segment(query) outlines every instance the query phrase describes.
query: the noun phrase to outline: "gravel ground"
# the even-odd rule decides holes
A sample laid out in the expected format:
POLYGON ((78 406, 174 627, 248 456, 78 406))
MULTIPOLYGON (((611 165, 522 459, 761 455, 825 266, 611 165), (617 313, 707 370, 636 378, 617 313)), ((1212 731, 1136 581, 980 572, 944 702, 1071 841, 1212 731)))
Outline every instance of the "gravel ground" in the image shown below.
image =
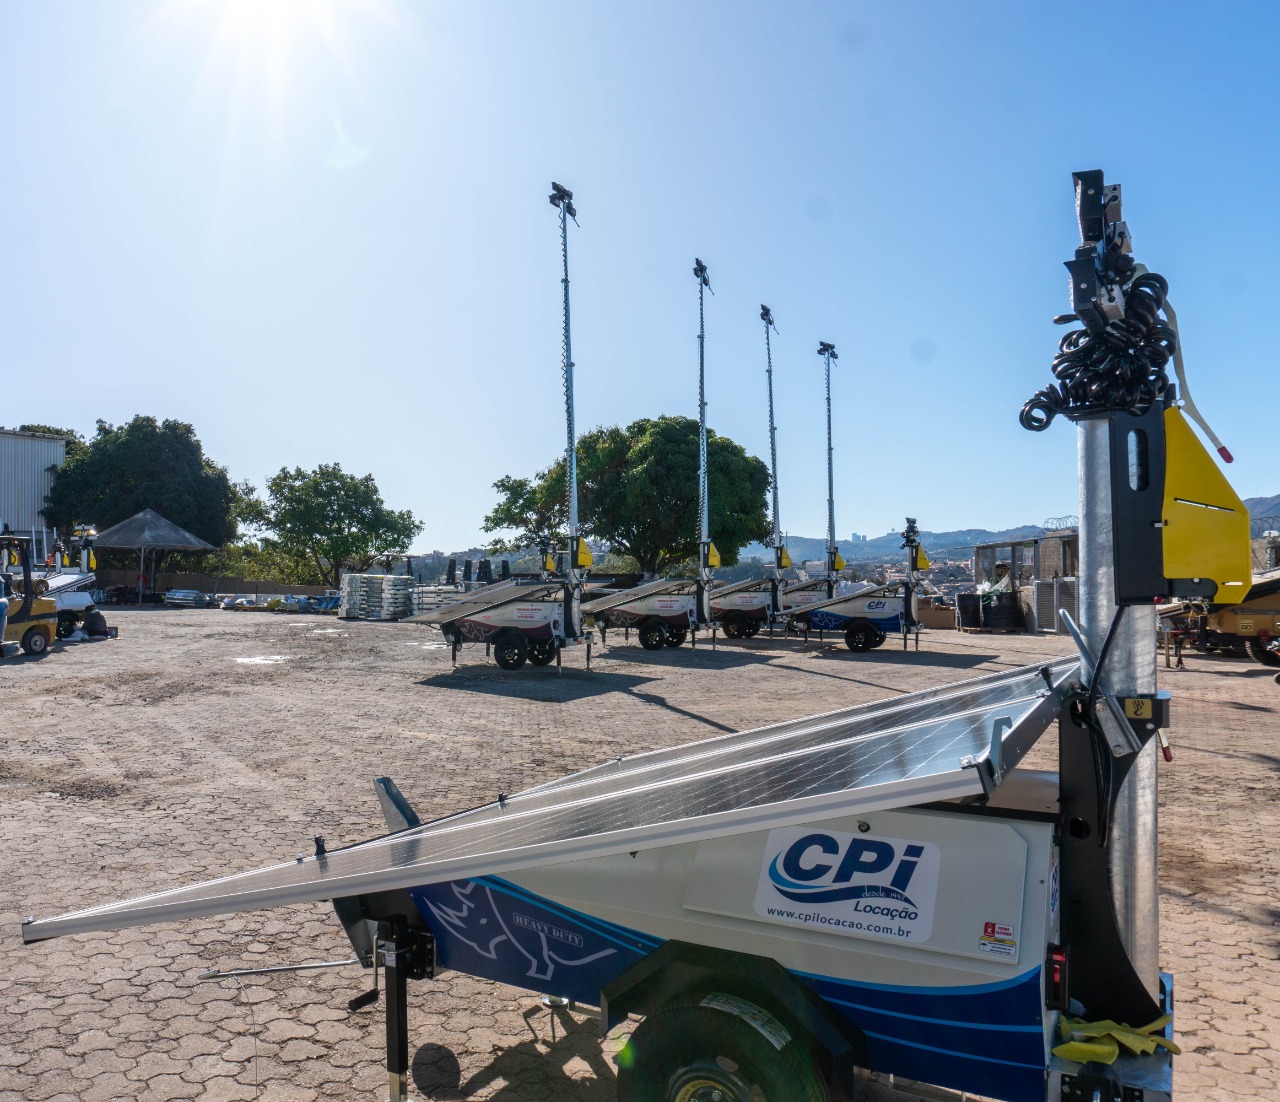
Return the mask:
MULTIPOLYGON (((328 617, 192 611, 122 611, 118 641, 62 647, 42 660, 6 658, 0 664, 5 737, 0 749, 0 1007, 0 1100, 235 1099, 344 1102, 385 1097, 380 1009, 349 1014, 344 1003, 367 983, 356 970, 199 983, 200 970, 344 957, 350 950, 328 907, 318 905, 21 945, 18 927, 23 914, 45 915, 274 862, 310 847, 315 833, 338 846, 383 832, 370 777, 390 774, 425 818, 465 808, 615 756, 889 696, 1065 653, 1062 639, 927 632, 919 655, 884 650, 856 657, 840 647, 768 641, 651 654, 623 643, 597 655, 589 675, 575 653, 561 675, 553 668, 504 675, 471 647, 455 672, 433 631, 406 625, 340 622, 328 617)), ((1213 1100, 1280 1098, 1280 981, 1275 837, 1280 835, 1279 685, 1256 663, 1191 656, 1186 670, 1161 675, 1174 694, 1174 765, 1162 768, 1162 962, 1178 983, 1178 1094, 1213 1100)), ((618 1033, 601 1045, 590 1017, 546 1009, 522 991, 447 973, 439 981, 410 986, 415 1095, 433 1099, 612 1100, 618 1033)), ((1052 738, 1044 739, 1027 764, 1053 767, 1052 738)))

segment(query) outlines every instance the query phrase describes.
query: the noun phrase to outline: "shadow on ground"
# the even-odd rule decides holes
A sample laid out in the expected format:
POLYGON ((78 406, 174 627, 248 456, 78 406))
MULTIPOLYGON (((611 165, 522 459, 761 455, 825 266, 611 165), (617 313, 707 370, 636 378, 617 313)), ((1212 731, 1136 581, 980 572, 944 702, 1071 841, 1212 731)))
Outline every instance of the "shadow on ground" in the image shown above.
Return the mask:
POLYGON ((576 668, 536 667, 528 666, 518 671, 504 671, 494 665, 462 667, 418 681, 420 686, 462 690, 493 696, 548 703, 567 703, 615 692, 627 692, 657 679, 631 674, 581 670, 576 668))
POLYGON ((630 645, 622 643, 605 648, 597 648, 593 656, 594 661, 624 662, 662 667, 675 667, 713 669, 736 668, 751 665, 769 663, 771 657, 720 645, 714 652, 708 643, 700 643, 696 649, 685 644, 677 648, 664 648, 660 650, 647 650, 636 644, 630 645))
MULTIPOLYGON (((602 1051, 595 1021, 578 1022, 564 1012, 557 1012, 544 1027, 547 1037, 534 1036, 510 1047, 499 1049, 488 1065, 463 1081, 457 1056, 447 1047, 431 1044, 420 1046, 412 1060, 411 1077, 421 1095, 444 1102, 461 1102, 480 1094, 489 1099, 528 1102, 571 1098, 578 1102, 613 1102, 616 1092, 614 1067, 602 1051), (583 1063, 590 1069, 591 1076, 582 1075, 583 1063)), ((525 1013, 526 1019, 547 1013, 540 1008, 525 1013)))

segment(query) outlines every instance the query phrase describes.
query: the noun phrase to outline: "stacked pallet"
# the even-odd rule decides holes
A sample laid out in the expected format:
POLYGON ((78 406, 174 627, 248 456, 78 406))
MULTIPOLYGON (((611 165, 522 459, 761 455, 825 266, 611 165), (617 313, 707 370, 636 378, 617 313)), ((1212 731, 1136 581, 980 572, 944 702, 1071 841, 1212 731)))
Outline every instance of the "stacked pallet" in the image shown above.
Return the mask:
POLYGON ((401 619, 410 614, 410 599, 415 580, 408 576, 361 574, 347 574, 342 579, 342 593, 339 605, 339 617, 345 619, 391 620, 401 619))
POLYGON ((410 594, 410 614, 415 616, 436 610, 445 604, 459 599, 463 594, 457 586, 437 585, 414 585, 410 594))

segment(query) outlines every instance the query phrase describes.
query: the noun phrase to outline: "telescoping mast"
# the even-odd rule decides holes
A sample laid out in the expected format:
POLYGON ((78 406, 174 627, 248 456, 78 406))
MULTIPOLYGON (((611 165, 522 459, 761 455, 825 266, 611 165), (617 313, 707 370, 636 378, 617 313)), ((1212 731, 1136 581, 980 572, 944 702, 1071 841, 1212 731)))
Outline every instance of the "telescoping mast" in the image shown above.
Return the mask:
POLYGON ((636 629, 641 646, 651 650, 680 646, 687 638, 696 647, 698 629, 710 625, 714 636, 715 624, 711 598, 713 580, 711 570, 720 564, 719 554, 709 536, 709 504, 707 451, 705 364, 705 292, 711 290, 707 265, 696 257, 693 272, 697 280, 699 312, 698 355, 699 374, 698 565, 693 578, 663 578, 630 589, 598 596, 586 603, 582 608, 601 630, 602 643, 607 641, 608 628, 636 629))
POLYGON ((589 668, 592 639, 583 629, 582 600, 592 556, 579 527, 574 404, 574 366, 571 343, 567 224, 570 219, 577 223, 572 191, 553 181, 549 200, 559 213, 562 266, 562 379, 565 399, 566 447, 567 544, 562 577, 556 578, 556 560, 551 548, 551 532, 542 551, 541 579, 531 583, 508 579, 473 591, 424 614, 407 618, 411 621, 438 626, 452 647, 454 663, 463 642, 483 642, 503 669, 517 670, 528 661, 538 666, 560 661, 562 646, 586 643, 589 668))

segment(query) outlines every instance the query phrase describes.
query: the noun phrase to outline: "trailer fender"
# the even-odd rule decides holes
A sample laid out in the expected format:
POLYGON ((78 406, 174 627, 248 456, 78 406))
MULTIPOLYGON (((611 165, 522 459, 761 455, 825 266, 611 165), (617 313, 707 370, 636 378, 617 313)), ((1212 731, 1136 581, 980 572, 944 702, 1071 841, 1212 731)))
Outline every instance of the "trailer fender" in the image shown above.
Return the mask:
POLYGON ((677 941, 668 941, 610 982, 601 992, 601 1029, 604 1034, 632 1014, 649 1015, 676 999, 696 993, 722 993, 747 1001, 782 1023, 793 1036, 805 1039, 807 1049, 829 1083, 844 1095, 854 1095, 862 1069, 869 1068, 866 1041, 861 1029, 831 1007, 809 987, 771 958, 677 941))

